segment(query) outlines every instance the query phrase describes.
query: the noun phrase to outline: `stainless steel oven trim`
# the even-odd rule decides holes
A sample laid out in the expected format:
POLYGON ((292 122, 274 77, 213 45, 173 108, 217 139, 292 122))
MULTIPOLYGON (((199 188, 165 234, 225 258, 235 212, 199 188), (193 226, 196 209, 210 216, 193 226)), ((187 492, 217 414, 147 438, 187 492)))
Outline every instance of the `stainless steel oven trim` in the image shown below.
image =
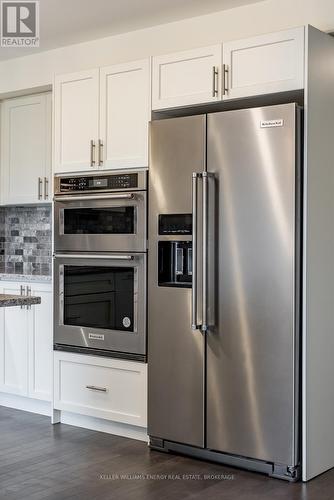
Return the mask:
POLYGON ((54 307, 55 311, 54 320, 54 340, 55 344, 72 345, 75 347, 90 347, 94 349, 100 349, 116 351, 134 354, 146 354, 146 253, 129 255, 88 255, 82 254, 70 255, 63 254, 54 256, 54 307), (133 331, 108 330, 96 328, 74 326, 70 325, 64 325, 63 319, 64 311, 64 265, 94 265, 94 260, 97 265, 115 266, 116 263, 118 267, 133 267, 135 271, 134 276, 134 320, 133 331), (106 340, 102 341, 89 339, 89 333, 103 334, 106 340))
POLYGON ((96 194, 97 195, 91 195, 81 196, 76 194, 74 195, 60 195, 54 196, 54 201, 76 201, 99 200, 110 200, 108 199, 116 200, 120 200, 124 199, 131 200, 136 197, 136 193, 119 193, 118 194, 112 193, 100 195, 96 194))
POLYGON ((126 251, 135 252, 145 252, 147 244, 146 237, 146 217, 147 195, 146 191, 137 191, 134 193, 126 193, 131 196, 124 198, 125 193, 121 193, 123 196, 115 196, 92 197, 76 196, 63 198, 57 197, 54 203, 54 242, 55 252, 71 251, 72 252, 82 251, 93 252, 107 251, 120 252, 126 251), (134 207, 134 219, 135 231, 131 234, 64 234, 64 210, 68 209, 85 208, 111 208, 116 206, 125 207, 134 207))
MULTIPOLYGON (((79 177, 100 177, 113 175, 132 174, 137 174, 138 178, 138 186, 135 188, 118 188, 114 190, 110 190, 108 189, 104 190, 100 189, 96 190, 90 190, 86 193, 92 194, 120 192, 135 191, 141 191, 147 189, 147 171, 145 170, 137 171, 139 170, 126 170, 110 172, 100 171, 94 172, 75 174, 59 174, 54 177, 54 192, 55 196, 69 196, 69 193, 64 193, 63 195, 60 191, 60 179, 72 178, 79 177)), ((71 195, 75 196, 76 192, 79 195, 83 195, 83 191, 70 191, 71 195)))

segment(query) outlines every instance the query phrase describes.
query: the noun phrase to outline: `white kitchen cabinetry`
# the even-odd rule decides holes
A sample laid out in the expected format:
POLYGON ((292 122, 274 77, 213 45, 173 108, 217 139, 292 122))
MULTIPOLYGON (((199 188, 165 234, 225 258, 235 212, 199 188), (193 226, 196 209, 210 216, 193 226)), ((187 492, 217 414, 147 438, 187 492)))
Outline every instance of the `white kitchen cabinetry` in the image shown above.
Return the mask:
POLYGON ((61 173, 102 169, 139 168, 148 166, 148 123, 150 119, 150 66, 149 59, 66 75, 55 76, 55 173, 61 173))
POLYGON ((55 99, 54 108, 55 143, 54 147, 55 161, 55 172, 72 172, 90 169, 95 166, 94 164, 99 133, 99 69, 94 69, 87 71, 56 76, 54 84, 55 99))
POLYGON ((241 40, 223 43, 223 61, 228 72, 226 84, 227 90, 222 99, 230 99, 300 89, 304 88, 304 27, 292 29, 241 40))
POLYGON ((1 184, 2 204, 17 204, 44 203, 51 200, 50 186, 51 164, 51 93, 45 93, 5 100, 2 104, 1 115, 1 184))
POLYGON ((51 401, 52 383, 52 354, 53 356, 52 310, 53 296, 51 284, 47 285, 34 283, 32 287, 32 295, 41 296, 41 304, 36 306, 32 306, 29 311, 32 324, 31 332, 29 336, 29 352, 28 356, 29 364, 29 396, 33 398, 47 401, 51 401))
POLYGON ((54 352, 54 408, 84 415, 101 418, 120 423, 142 427, 146 427, 147 423, 147 364, 131 361, 60 352, 54 352))
POLYGON ((148 58, 140 61, 100 68, 100 137, 102 141, 100 159, 101 166, 108 169, 134 167, 146 167, 148 163, 148 125, 150 118, 150 66, 148 58))
POLYGON ((184 106, 216 101, 221 99, 221 78, 222 56, 222 46, 220 44, 212 46, 165 55, 153 57, 152 78, 152 109, 154 110, 184 106))
MULTIPOLYGON (((0 358, 1 362, 0 391, 25 396, 28 394, 28 349, 29 337, 31 333, 31 324, 29 312, 26 307, 9 307, 0 309, 0 358)), ((16 283, 11 284, 5 284, 1 293, 16 294, 20 294, 20 285, 16 283)))
POLYGON ((0 379, 0 391, 6 393, 47 401, 51 401, 52 353, 52 289, 51 284, 23 283, 6 283, 0 282, 1 293, 15 294, 26 293, 41 296, 42 301, 40 305, 4 308, 0 308, 0 362, 1 366, 0 379))

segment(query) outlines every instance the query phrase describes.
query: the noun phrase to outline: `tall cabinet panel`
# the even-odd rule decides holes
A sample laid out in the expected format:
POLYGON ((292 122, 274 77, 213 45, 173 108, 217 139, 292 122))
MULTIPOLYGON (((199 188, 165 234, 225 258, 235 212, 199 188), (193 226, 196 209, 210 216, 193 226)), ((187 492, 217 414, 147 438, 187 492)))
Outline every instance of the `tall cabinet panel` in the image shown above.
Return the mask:
POLYGON ((2 204, 34 203, 50 201, 51 197, 50 191, 51 161, 51 94, 44 93, 30 96, 6 100, 2 105, 1 134, 1 178, 2 204))
POLYGON ((99 134, 99 69, 92 70, 57 76, 55 78, 55 105, 54 109, 55 115, 55 172, 70 172, 86 170, 96 166, 96 151, 99 134))
POLYGON ((149 59, 108 67, 100 69, 100 133, 101 141, 99 145, 99 162, 101 167, 110 168, 144 167, 148 166, 148 125, 150 117, 150 70, 149 59))

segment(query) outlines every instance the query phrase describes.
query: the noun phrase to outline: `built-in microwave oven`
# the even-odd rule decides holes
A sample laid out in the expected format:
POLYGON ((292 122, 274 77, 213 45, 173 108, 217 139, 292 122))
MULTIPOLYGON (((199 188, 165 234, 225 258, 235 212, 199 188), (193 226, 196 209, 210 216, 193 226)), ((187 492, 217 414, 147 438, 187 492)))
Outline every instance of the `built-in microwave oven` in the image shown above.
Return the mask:
POLYGON ((56 176, 54 182, 54 246, 55 252, 121 252, 125 251, 138 252, 145 252, 147 247, 146 223, 147 197, 146 172, 142 171, 107 174, 96 173, 82 176, 56 176))

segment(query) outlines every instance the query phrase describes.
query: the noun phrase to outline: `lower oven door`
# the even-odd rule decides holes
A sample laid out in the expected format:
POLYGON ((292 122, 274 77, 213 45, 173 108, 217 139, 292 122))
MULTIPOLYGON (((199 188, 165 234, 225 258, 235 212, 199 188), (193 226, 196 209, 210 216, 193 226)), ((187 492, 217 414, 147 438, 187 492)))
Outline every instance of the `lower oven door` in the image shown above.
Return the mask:
POLYGON ((54 338, 55 344, 76 347, 107 350, 122 353, 145 355, 146 351, 146 254, 142 253, 127 254, 90 255, 80 254, 60 254, 54 256, 54 284, 55 288, 54 321, 54 338))

